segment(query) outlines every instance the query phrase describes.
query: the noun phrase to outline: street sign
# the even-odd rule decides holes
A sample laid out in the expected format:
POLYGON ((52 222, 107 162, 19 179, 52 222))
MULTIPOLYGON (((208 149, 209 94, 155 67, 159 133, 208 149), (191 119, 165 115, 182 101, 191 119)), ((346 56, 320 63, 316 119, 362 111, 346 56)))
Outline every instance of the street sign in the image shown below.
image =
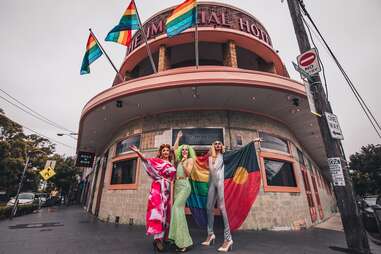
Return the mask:
POLYGON ((39 173, 46 182, 49 178, 50 178, 54 176, 56 174, 54 170, 52 168, 48 167, 49 168, 46 168, 40 171, 39 173))
POLYGON ((44 168, 48 168, 49 167, 53 169, 55 168, 56 162, 55 160, 47 160, 44 168))
POLYGON ((312 113, 317 116, 321 117, 321 116, 317 111, 315 104, 313 95, 311 90, 311 86, 309 82, 304 82, 305 87, 306 91, 307 98, 308 100, 311 113, 312 113))
POLYGON ((314 75, 320 72, 321 70, 321 68, 319 62, 319 57, 316 49, 312 49, 310 50, 305 52, 297 57, 298 66, 310 75, 314 75))
POLYGON ((292 62, 293 65, 296 71, 300 73, 301 75, 302 76, 308 80, 308 81, 313 82, 312 77, 303 69, 299 67, 296 63, 292 62))
POLYGON ((336 157, 332 158, 328 158, 328 162, 329 166, 333 181, 333 185, 336 186, 345 186, 345 180, 341 163, 341 161, 340 157, 336 157))
POLYGON ((94 160, 95 154, 90 152, 85 152, 79 151, 77 155, 76 166, 79 167, 92 167, 94 160))
POLYGON ((338 139, 343 140, 344 138, 339 124, 337 116, 333 114, 326 112, 325 113, 326 119, 327 121, 331 136, 334 139, 338 139))

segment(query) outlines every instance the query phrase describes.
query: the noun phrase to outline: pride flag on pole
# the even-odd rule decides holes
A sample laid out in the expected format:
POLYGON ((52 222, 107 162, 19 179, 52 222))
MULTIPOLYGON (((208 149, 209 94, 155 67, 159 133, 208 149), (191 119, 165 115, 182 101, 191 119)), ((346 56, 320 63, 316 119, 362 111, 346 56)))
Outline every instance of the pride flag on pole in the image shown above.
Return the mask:
POLYGON ((132 36, 132 30, 137 30, 140 28, 136 8, 134 1, 135 0, 132 0, 120 20, 119 24, 112 29, 107 35, 105 40, 108 41, 112 41, 126 46, 130 43, 132 36))
POLYGON ((185 0, 184 2, 175 8, 171 15, 167 18, 166 25, 167 33, 169 37, 172 37, 193 26, 196 24, 197 4, 197 0, 185 0))
MULTIPOLYGON (((224 183, 224 189, 225 205, 231 230, 233 231, 239 228, 246 218, 259 192, 261 182, 261 178, 254 143, 252 142, 238 150, 227 152, 224 155, 224 159, 225 169, 224 174, 225 178, 224 183)), ((205 228, 207 224, 206 208, 208 192, 208 180, 209 176, 208 165, 208 156, 198 157, 190 177, 191 188, 191 194, 186 202, 192 213, 192 216, 198 225, 205 228)))
POLYGON ((85 54, 82 62, 81 69, 80 73, 81 75, 90 73, 90 64, 94 62, 96 60, 103 54, 102 51, 97 43, 96 38, 90 33, 87 43, 86 49, 86 53, 85 54))

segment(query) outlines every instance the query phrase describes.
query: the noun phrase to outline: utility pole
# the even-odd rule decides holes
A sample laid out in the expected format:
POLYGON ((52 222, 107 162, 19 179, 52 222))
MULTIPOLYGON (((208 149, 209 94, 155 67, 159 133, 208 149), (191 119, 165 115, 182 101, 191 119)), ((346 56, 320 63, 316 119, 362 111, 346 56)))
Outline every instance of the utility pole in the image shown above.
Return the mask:
MULTIPOLYGON (((324 90, 321 81, 319 74, 312 76, 311 88, 318 113, 322 115, 318 120, 325 147, 326 153, 328 158, 340 157, 345 181, 345 186, 334 186, 334 191, 343 224, 348 249, 340 249, 343 251, 351 253, 356 253, 371 254, 370 250, 368 240, 355 202, 352 185, 346 161, 344 152, 341 145, 341 141, 331 137, 326 118, 324 117, 325 112, 332 113, 331 107, 324 90)), ((303 0, 287 0, 293 24, 299 47, 301 54, 311 49, 309 39, 304 26, 300 5, 303 4, 303 0)), ((329 173, 328 175, 331 180, 331 174, 329 173)))

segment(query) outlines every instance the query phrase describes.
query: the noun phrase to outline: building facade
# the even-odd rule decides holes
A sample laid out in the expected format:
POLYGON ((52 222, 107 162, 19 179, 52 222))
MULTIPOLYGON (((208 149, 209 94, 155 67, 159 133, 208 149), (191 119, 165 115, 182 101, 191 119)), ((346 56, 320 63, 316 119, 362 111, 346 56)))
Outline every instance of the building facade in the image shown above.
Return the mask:
POLYGON ((316 116, 311 113, 304 84, 291 80, 281 59, 272 46, 271 38, 265 28, 255 17, 235 7, 219 3, 201 2, 198 7, 199 67, 195 66, 194 27, 177 36, 169 38, 165 32, 165 21, 173 8, 166 9, 150 18, 143 25, 158 73, 153 72, 140 31, 135 34, 120 70, 123 80, 116 76, 112 87, 95 96, 85 106, 81 116, 77 151, 93 152, 96 156, 91 177, 87 209, 102 220, 123 223, 145 224, 145 215, 148 195, 151 182, 135 153, 130 152, 128 147, 133 144, 138 146, 147 157, 155 157, 159 146, 164 143, 173 144, 177 131, 181 130, 200 155, 207 150, 209 144, 217 138, 222 140, 230 151, 241 147, 259 137, 264 141, 255 145, 262 179, 260 191, 241 229, 298 229, 316 224, 330 217, 336 209, 335 200, 327 176, 326 155, 316 116))

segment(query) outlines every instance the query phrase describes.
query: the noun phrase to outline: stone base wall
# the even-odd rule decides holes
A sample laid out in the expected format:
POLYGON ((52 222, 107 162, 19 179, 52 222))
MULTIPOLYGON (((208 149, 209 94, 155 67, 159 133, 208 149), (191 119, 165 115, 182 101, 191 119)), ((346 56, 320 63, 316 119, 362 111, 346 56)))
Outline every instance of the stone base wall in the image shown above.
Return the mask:
MULTIPOLYGON (((304 150, 289 128, 282 123, 264 116, 247 113, 223 111, 192 111, 188 112, 174 112, 151 116, 135 120, 126 124, 110 143, 109 158, 107 166, 99 213, 99 219, 114 222, 116 217, 119 216, 119 223, 145 224, 146 209, 151 180, 146 174, 142 165, 138 168, 137 189, 109 190, 112 162, 115 158, 115 142, 131 135, 141 133, 141 149, 147 157, 154 157, 159 146, 163 143, 172 143, 172 128, 203 128, 207 127, 224 128, 225 146, 230 147, 237 147, 238 136, 240 136, 244 145, 258 137, 258 131, 281 137, 289 142, 290 152, 289 156, 291 160, 297 161, 297 148, 304 150)), ((260 191, 245 221, 240 229, 258 230, 262 229, 279 230, 295 230, 312 225, 305 189, 299 163, 295 163, 295 174, 300 192, 296 193, 280 192, 266 192, 262 181, 260 191)), ((334 198, 321 184, 318 188, 319 195, 324 213, 324 218, 318 218, 317 223, 331 216, 336 207, 334 198)), ((320 171, 313 162, 316 173, 320 171)), ((309 157, 307 151, 303 151, 306 157, 309 157)), ((263 180, 264 168, 261 173, 263 180)), ((317 204, 314 194, 314 203, 317 204)))

